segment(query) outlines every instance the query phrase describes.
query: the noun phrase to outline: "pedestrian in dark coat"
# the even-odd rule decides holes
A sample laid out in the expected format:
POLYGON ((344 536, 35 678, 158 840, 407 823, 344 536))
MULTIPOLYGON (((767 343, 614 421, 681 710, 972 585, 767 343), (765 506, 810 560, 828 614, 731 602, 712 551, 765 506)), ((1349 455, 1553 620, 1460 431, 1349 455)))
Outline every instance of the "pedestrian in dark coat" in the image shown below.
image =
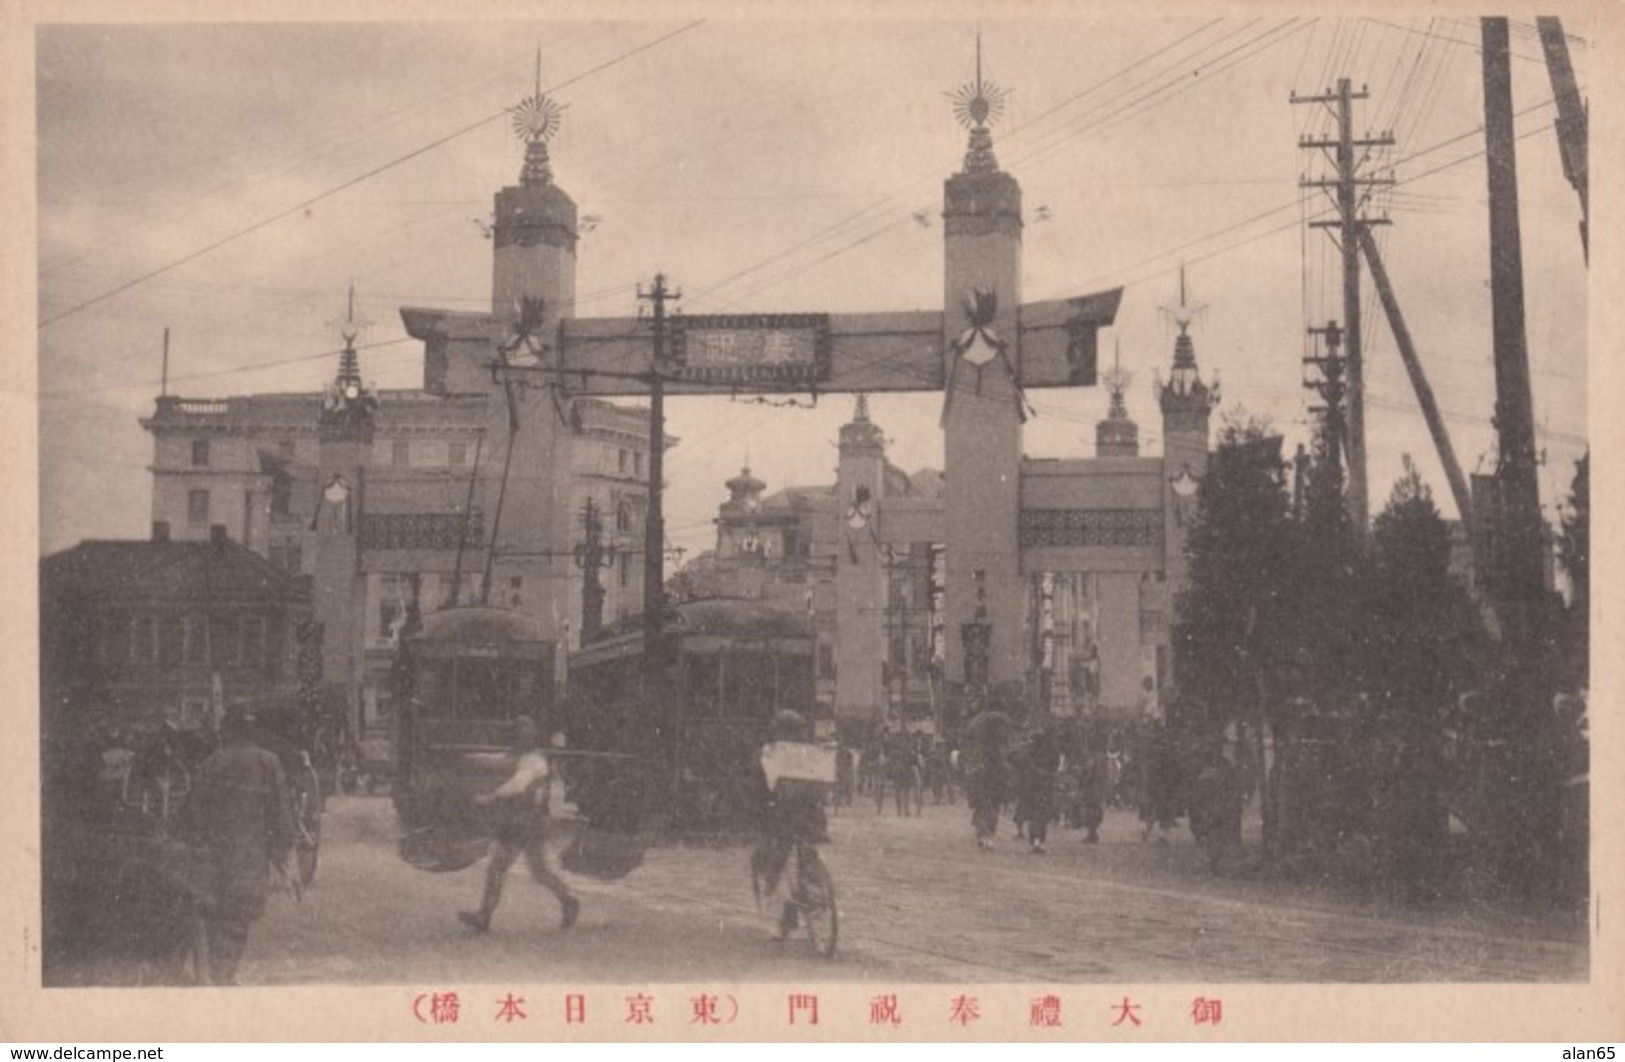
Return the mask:
POLYGON ((1079 825, 1087 831, 1084 843, 1099 843, 1098 830, 1103 821, 1108 784, 1108 766, 1104 740, 1097 733, 1090 733, 1083 743, 1077 768, 1078 780, 1079 825))
POLYGON ((979 847, 987 850, 992 848, 1001 806, 1005 798, 1009 773, 1002 748, 996 739, 985 737, 967 766, 966 783, 967 800, 972 810, 972 821, 979 847))
POLYGON ((1154 720, 1147 725, 1139 761, 1141 768, 1140 818, 1143 824, 1142 841, 1149 841, 1154 833, 1159 844, 1168 844, 1168 832, 1177 816, 1175 748, 1165 723, 1160 720, 1154 720))
POLYGON ((273 870, 282 870, 294 840, 294 829, 286 797, 282 767, 276 756, 255 744, 251 714, 239 712, 227 715, 222 728, 223 746, 202 762, 187 810, 192 835, 208 848, 211 892, 205 908, 210 981, 217 984, 234 984, 251 925, 264 914, 273 870))
POLYGON ((1052 734, 1046 729, 1039 729, 1030 738, 1021 760, 1020 789, 1018 803, 1021 809, 1019 817, 1026 827, 1026 835, 1032 854, 1044 854, 1047 840, 1047 828, 1055 813, 1055 792, 1061 760, 1060 750, 1052 734))

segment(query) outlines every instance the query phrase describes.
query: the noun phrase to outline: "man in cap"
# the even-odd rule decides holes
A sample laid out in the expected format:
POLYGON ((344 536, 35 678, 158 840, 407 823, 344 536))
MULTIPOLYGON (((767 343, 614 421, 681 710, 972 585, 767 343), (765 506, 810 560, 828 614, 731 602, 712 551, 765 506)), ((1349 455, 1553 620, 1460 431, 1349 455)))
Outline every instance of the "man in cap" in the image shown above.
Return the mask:
POLYGON ((460 921, 477 932, 485 933, 500 901, 504 878, 517 857, 523 852, 533 879, 551 891, 562 905, 561 926, 567 930, 576 923, 580 902, 548 864, 545 842, 548 813, 549 761, 539 746, 539 731, 533 719, 522 717, 514 722, 512 748, 517 760, 514 772, 499 788, 475 798, 475 804, 497 808, 496 829, 486 876, 481 906, 477 912, 459 912, 460 921))
POLYGON ((204 760, 186 810, 192 832, 206 846, 210 861, 211 895, 205 909, 210 980, 217 984, 234 985, 251 924, 264 914, 272 868, 283 868, 295 834, 285 794, 283 770, 276 756, 255 744, 253 710, 240 705, 227 713, 222 723, 222 747, 204 760))

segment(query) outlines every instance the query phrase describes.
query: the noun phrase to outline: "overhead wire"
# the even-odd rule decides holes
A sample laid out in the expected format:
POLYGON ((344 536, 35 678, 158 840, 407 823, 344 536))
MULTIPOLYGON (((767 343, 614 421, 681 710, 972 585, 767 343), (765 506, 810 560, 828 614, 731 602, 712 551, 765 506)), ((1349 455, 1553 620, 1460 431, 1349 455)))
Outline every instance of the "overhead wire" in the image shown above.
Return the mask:
MULTIPOLYGON (((42 320, 38 326, 42 329, 125 292, 147 281, 200 258, 220 248, 287 218, 299 214, 309 207, 427 153, 506 116, 509 112, 505 109, 439 137, 389 161, 369 169, 271 216, 250 224, 206 245, 42 320)), ((693 29, 704 23, 705 19, 699 19, 618 55, 562 82, 555 87, 561 89, 610 68, 693 29)))

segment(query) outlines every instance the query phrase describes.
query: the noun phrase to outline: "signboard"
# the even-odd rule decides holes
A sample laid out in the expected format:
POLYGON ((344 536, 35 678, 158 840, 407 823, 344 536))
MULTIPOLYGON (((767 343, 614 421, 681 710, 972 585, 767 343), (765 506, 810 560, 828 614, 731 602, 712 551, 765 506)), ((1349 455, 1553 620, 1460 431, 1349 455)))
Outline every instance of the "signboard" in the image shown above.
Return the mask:
POLYGON ((744 315, 701 315, 672 318, 666 370, 671 379, 712 384, 811 386, 828 380, 830 371, 829 317, 825 314, 752 314, 744 315))

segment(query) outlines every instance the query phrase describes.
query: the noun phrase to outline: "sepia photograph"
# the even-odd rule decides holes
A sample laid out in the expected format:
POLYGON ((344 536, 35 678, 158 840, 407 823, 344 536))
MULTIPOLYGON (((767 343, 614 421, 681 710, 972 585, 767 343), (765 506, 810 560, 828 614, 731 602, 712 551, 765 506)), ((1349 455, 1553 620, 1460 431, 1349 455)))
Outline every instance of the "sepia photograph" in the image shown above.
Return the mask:
POLYGON ((723 9, 593 16, 542 7, 411 21, 38 21, 14 28, 32 62, 31 297, 35 466, 11 471, 37 491, 37 553, 12 548, 38 595, 16 671, 38 662, 12 764, 39 798, 7 831, 30 840, 25 972, 42 1007, 81 989, 223 989, 371 989, 389 1036, 791 1036, 811 1025, 869 1035, 1266 1035, 1265 1000, 1300 986, 1552 986, 1593 1002, 1602 924, 1591 795, 1589 104, 1610 25, 1596 13, 1180 8, 1164 19, 1053 8, 745 18, 723 9))

